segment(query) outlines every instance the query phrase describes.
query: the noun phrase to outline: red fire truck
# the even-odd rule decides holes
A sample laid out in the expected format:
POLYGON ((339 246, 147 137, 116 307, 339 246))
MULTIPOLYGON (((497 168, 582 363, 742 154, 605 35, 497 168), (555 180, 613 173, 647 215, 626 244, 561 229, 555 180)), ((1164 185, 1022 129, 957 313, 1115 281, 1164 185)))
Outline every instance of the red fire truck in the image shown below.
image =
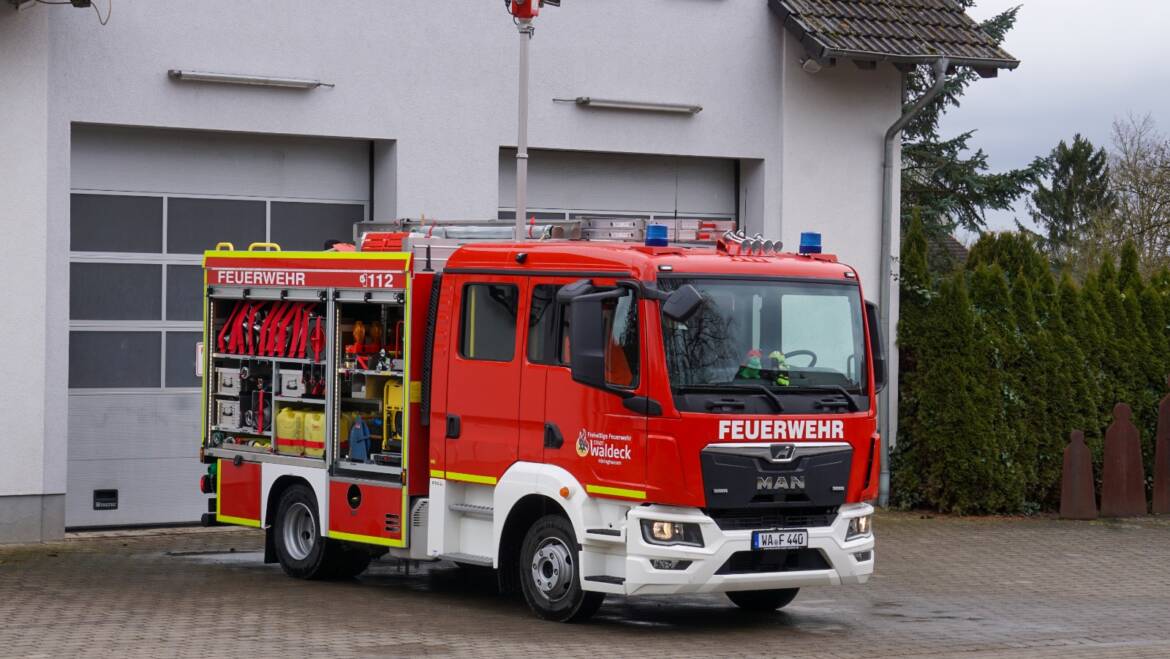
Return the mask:
POLYGON ((802 586, 865 583, 875 566, 871 518, 880 469, 875 397, 886 376, 875 306, 865 302, 856 271, 821 252, 815 233, 797 254, 774 251, 772 243, 728 232, 713 246, 680 246, 653 235, 643 243, 560 240, 511 241, 440 239, 416 232, 368 235, 357 252, 284 252, 269 244, 238 251, 227 244, 205 254, 204 416, 202 492, 212 495, 205 521, 264 529, 266 559, 299 578, 353 577, 380 555, 495 568, 504 589, 519 590, 539 617, 567 622, 592 615, 607 593, 626 595, 721 592, 742 608, 771 611, 790 602, 802 586))

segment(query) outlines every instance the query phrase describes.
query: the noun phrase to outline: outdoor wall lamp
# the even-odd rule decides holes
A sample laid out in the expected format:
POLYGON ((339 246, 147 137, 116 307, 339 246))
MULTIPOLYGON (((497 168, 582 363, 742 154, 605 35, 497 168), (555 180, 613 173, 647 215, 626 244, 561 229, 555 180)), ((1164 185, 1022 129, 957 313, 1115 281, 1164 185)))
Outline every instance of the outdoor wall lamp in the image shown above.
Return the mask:
POLYGON ((568 103, 574 103, 579 106, 593 108, 683 114, 693 115, 702 111, 703 106, 695 104, 684 104, 649 102, 583 97, 572 98, 554 98, 553 102, 568 103))
POLYGON ((333 83, 326 83, 319 80, 298 78, 261 76, 169 69, 168 76, 173 80, 185 82, 200 82, 300 89, 311 89, 324 86, 333 87, 333 83))

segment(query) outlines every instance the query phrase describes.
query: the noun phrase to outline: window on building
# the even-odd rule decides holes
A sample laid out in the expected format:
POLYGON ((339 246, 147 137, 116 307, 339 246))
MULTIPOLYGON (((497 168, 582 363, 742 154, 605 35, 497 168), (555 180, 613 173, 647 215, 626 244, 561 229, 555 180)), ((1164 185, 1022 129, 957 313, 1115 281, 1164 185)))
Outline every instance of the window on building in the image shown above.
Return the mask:
POLYGON ((470 284, 464 287, 461 313, 460 356, 466 359, 509 362, 514 356, 519 295, 517 286, 506 284, 470 284))

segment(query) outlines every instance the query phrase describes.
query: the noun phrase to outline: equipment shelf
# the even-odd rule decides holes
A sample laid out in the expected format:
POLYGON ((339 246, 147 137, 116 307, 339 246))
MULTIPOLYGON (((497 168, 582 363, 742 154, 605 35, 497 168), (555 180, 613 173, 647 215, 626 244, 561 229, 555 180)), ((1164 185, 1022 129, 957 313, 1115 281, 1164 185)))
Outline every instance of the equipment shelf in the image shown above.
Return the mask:
POLYGON ((271 438, 273 434, 271 431, 265 432, 256 432, 248 428, 235 428, 219 426, 212 426, 211 430, 225 433, 233 435, 240 435, 249 437, 264 438, 271 438))
POLYGON ((213 353, 213 358, 259 361, 271 361, 276 362, 309 365, 325 365, 325 360, 315 361, 311 359, 285 357, 262 355, 241 355, 225 353, 213 353))
POLYGON ((339 374, 392 377, 401 378, 403 377, 403 371, 380 371, 364 369, 356 369, 343 367, 338 369, 339 374))
POLYGON ((322 398, 303 398, 279 396, 272 397, 275 401, 287 403, 299 403, 320 405, 324 405, 326 401, 322 398))

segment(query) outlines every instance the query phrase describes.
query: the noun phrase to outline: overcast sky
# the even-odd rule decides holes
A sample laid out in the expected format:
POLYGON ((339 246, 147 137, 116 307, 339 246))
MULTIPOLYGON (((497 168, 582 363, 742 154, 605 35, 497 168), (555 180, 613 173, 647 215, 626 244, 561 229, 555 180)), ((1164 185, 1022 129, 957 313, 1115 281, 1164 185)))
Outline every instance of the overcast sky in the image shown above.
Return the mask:
MULTIPOLYGON (((1069 141, 1078 131, 1098 146, 1110 145, 1112 122, 1129 114, 1151 115, 1161 133, 1170 133, 1170 0, 979 0, 970 13, 977 20, 983 20, 1013 6, 1022 5, 1015 28, 1007 36, 1004 47, 1023 63, 1015 71, 1001 71, 999 77, 974 82, 962 99, 962 106, 943 117, 941 129, 945 138, 969 129, 978 129, 970 144, 987 152, 992 169, 999 170, 1022 166, 1036 156, 1047 153, 1062 139, 1069 141)), ((1015 215, 1026 216, 1022 202, 1016 212, 988 214, 990 228, 1011 228, 1015 215)))

